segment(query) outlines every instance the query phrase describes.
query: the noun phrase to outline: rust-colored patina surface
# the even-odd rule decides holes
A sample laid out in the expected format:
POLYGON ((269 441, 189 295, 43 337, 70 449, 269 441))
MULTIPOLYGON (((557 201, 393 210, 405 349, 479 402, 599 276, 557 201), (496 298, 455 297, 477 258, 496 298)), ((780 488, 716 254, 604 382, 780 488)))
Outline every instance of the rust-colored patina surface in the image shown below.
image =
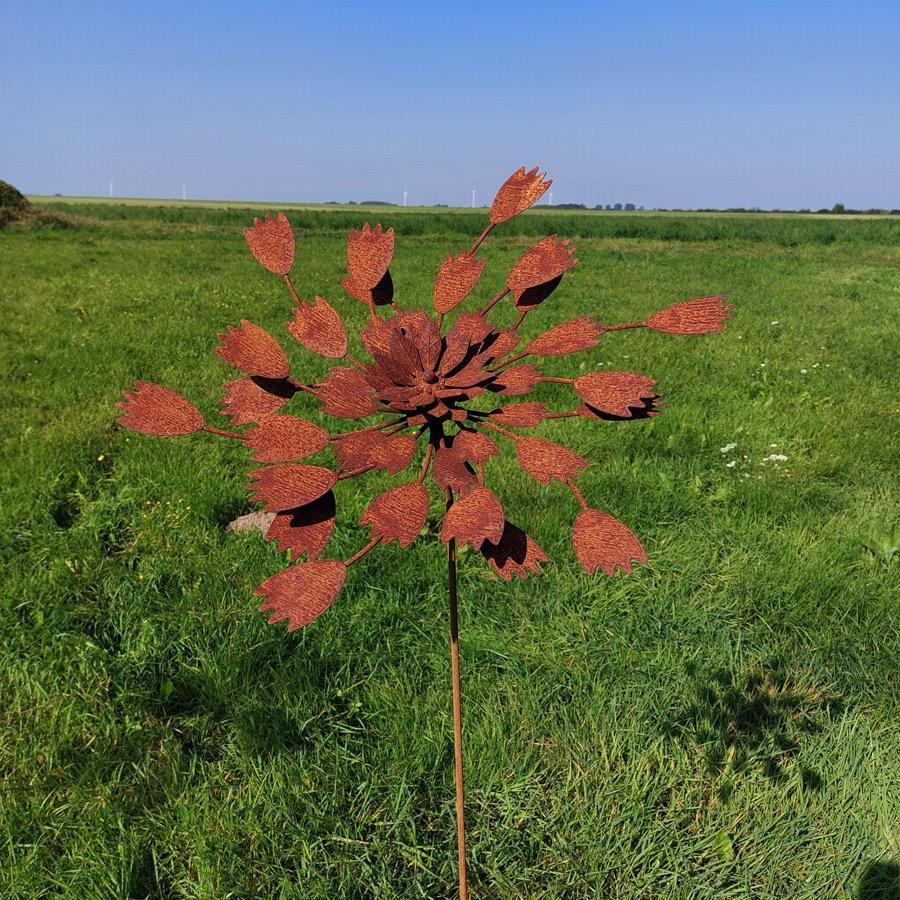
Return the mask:
POLYGON ((446 317, 468 298, 485 273, 486 261, 476 254, 491 230, 535 204, 551 183, 543 173, 520 168, 502 185, 491 207, 488 225, 469 250, 446 256, 435 277, 432 312, 424 308, 402 309, 395 303, 390 269, 395 243, 393 230, 367 224, 349 233, 344 290, 371 310, 360 339, 369 357, 361 361, 349 355, 347 335, 341 316, 323 297, 303 301, 294 287, 295 237, 285 213, 259 220, 245 230, 246 243, 260 264, 284 280, 294 303, 287 333, 307 350, 338 362, 323 381, 310 385, 292 377, 287 356, 273 335, 246 319, 222 332, 216 353, 245 374, 225 386, 222 409, 238 433, 208 426, 194 405, 170 389, 138 380, 124 398, 120 425, 160 436, 186 435, 201 430, 243 441, 260 467, 250 473, 252 497, 277 515, 266 536, 301 561, 267 579, 257 590, 272 621, 286 620, 291 630, 307 624, 328 608, 345 582, 346 569, 376 545, 396 540, 404 548, 422 532, 428 514, 428 478, 451 500, 441 530, 441 540, 471 544, 504 579, 537 573, 547 557, 537 543, 506 517, 500 499, 487 484, 489 463, 509 441, 525 471, 543 486, 557 480, 569 487, 580 510, 574 521, 572 543, 577 558, 588 572, 630 572, 634 562, 646 562, 645 551, 631 530, 608 513, 590 507, 575 483, 589 462, 560 444, 520 433, 546 420, 573 416, 613 420, 645 418, 660 412, 653 379, 630 372, 599 371, 573 378, 543 376, 539 359, 590 350, 609 332, 640 327, 683 336, 722 331, 731 309, 720 295, 679 302, 638 322, 609 325, 588 314, 555 326, 521 347, 520 325, 549 296, 577 261, 568 241, 548 236, 524 252, 506 277, 504 287, 481 310, 459 312, 451 324, 446 317), (379 468, 398 476, 422 453, 416 476, 374 498, 360 520, 370 528, 370 540, 349 559, 320 561, 335 523, 334 484, 379 468), (307 420, 280 412, 297 392, 311 397, 328 416, 360 422, 360 428, 333 434, 307 420), (518 400, 546 382, 571 384, 576 406, 553 412, 543 402, 518 400), (505 329, 491 323, 490 312, 508 294, 518 313, 513 324, 505 329), (324 453, 331 446, 338 464, 298 462, 324 453))
POLYGON ((207 424, 196 406, 168 388, 138 380, 124 395, 120 425, 146 433, 169 437, 203 431, 243 442, 252 453, 249 491, 273 518, 266 537, 291 555, 292 565, 266 579, 256 590, 271 623, 286 620, 290 631, 309 624, 330 607, 346 581, 347 569, 377 545, 394 541, 406 548, 422 533, 428 514, 430 481, 444 494, 445 509, 439 537, 447 546, 460 898, 467 898, 456 572, 456 547, 470 545, 506 580, 538 573, 548 558, 536 541, 507 518, 499 496, 488 485, 488 464, 510 443, 523 470, 542 486, 558 481, 570 489, 578 508, 572 531, 573 552, 587 573, 626 571, 648 558, 633 531, 608 512, 590 507, 576 483, 589 461, 562 444, 521 432, 549 419, 576 417, 631 421, 660 413, 654 379, 631 372, 596 371, 573 378, 544 375, 540 360, 591 350, 608 332, 644 328, 682 336, 723 331, 731 308, 720 295, 679 302, 638 322, 606 325, 590 314, 556 325, 521 347, 520 326, 550 296, 577 261, 568 241, 548 236, 524 252, 508 274, 502 289, 481 309, 458 312, 451 324, 446 317, 466 300, 484 275, 487 262, 476 254, 492 230, 532 206, 552 184, 542 172, 520 168, 501 186, 491 206, 488 224, 469 249, 444 259, 435 277, 432 312, 423 308, 403 309, 395 301, 390 268, 394 251, 394 231, 366 223, 347 238, 347 276, 340 282, 349 296, 369 307, 369 319, 359 338, 369 358, 349 356, 347 332, 339 313, 325 299, 303 300, 294 288, 295 237, 285 213, 255 221, 244 237, 257 262, 284 280, 294 304, 286 332, 305 349, 336 362, 325 379, 310 385, 292 376, 288 356, 270 333, 246 319, 221 334, 217 354, 244 374, 225 385, 222 407, 232 431, 207 424), (415 474, 371 499, 359 522, 370 529, 368 542, 346 560, 322 559, 336 522, 335 484, 380 469, 396 477, 420 457, 415 474), (307 394, 328 416, 360 423, 334 432, 281 409, 297 394, 307 394), (570 385, 573 407, 556 411, 541 401, 520 399, 545 383, 570 385), (501 328, 489 319, 492 309, 509 294, 514 308, 514 324, 501 328), (329 447, 337 463, 326 464, 329 447))

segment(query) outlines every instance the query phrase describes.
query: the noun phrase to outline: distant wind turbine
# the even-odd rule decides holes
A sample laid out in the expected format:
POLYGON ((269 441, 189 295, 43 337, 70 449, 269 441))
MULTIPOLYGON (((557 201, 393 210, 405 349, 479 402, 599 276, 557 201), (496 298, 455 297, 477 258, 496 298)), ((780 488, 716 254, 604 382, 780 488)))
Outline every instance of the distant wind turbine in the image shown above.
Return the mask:
POLYGON ((407 206, 407 202, 408 192, 406 188, 404 188, 403 193, 403 204, 401 204, 405 207, 407 206))
POLYGON ((475 207, 475 200, 476 192, 473 188, 472 192, 472 196, 471 205, 474 210, 475 207))
POLYGON ((182 198, 184 202, 187 198, 186 193, 186 187, 184 184, 182 187, 182 198))
POLYGON ((114 191, 114 186, 112 181, 110 181, 109 184, 109 197, 113 197, 114 191))
POLYGON ((551 190, 549 193, 548 191, 548 206, 552 206, 552 198, 553 194, 551 190))

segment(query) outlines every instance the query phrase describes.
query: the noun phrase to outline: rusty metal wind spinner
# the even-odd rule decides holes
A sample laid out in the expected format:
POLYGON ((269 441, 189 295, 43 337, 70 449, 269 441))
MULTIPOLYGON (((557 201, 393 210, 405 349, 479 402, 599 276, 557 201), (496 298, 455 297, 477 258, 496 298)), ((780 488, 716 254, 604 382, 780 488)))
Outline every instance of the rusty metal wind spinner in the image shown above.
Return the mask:
POLYGON ((572 527, 573 550, 586 572, 625 570, 648 559, 632 530, 605 511, 590 507, 575 482, 588 461, 559 443, 519 433, 547 419, 571 417, 613 420, 646 418, 659 412, 654 380, 636 373, 604 371, 568 378, 543 376, 536 360, 590 350, 608 332, 642 327, 680 336, 723 331, 731 308, 720 295, 679 302, 639 322, 606 326, 587 314, 554 327, 520 348, 519 328, 526 316, 551 295, 567 270, 578 262, 568 241, 548 236, 523 253, 492 300, 479 311, 459 313, 448 329, 444 319, 470 295, 486 269, 476 252, 493 229, 534 205, 552 183, 542 172, 520 168, 501 186, 492 204, 487 225, 469 250, 445 258, 436 276, 433 298, 436 317, 423 309, 404 311, 394 301, 390 268, 395 232, 367 225, 348 234, 346 293, 369 307, 368 325, 359 335, 372 361, 350 357, 345 327, 337 311, 320 296, 311 303, 300 298, 291 279, 296 239, 284 213, 258 220, 243 233, 257 262, 283 279, 295 304, 286 329, 304 349, 347 364, 333 367, 325 380, 310 386, 292 377, 286 354, 270 334, 246 319, 223 334, 216 353, 246 375, 225 385, 224 413, 240 432, 208 426, 196 406, 167 388, 138 380, 124 395, 120 425, 162 437, 202 431, 243 441, 261 467, 250 473, 252 496, 275 516, 265 537, 298 561, 264 581, 256 590, 271 623, 286 620, 290 631, 310 623, 329 608, 344 584, 348 568, 379 544, 395 540, 405 549, 425 527, 429 506, 428 473, 447 503, 440 536, 448 548, 460 897, 467 897, 465 858, 455 547, 470 543, 505 580, 537 574, 548 557, 532 538, 507 519, 499 498, 486 484, 486 464, 501 451, 494 435, 511 442, 523 469, 543 486, 559 480, 571 490, 580 509, 572 527), (412 464, 422 438, 425 451, 417 476, 373 498, 359 521, 370 528, 370 539, 347 560, 321 559, 335 525, 335 484, 380 468, 395 476, 412 464), (382 419, 357 430, 331 434, 316 424, 279 411, 300 391, 317 399, 323 412, 340 419, 361 420, 376 416, 382 419), (541 402, 500 402, 531 393, 538 384, 551 382, 571 385, 578 399, 573 410, 551 411, 541 402), (510 294, 518 314, 512 327, 493 327, 487 317, 494 305, 510 294), (338 460, 336 468, 300 462, 332 446, 338 460), (478 397, 497 398, 474 407, 468 403, 478 397))

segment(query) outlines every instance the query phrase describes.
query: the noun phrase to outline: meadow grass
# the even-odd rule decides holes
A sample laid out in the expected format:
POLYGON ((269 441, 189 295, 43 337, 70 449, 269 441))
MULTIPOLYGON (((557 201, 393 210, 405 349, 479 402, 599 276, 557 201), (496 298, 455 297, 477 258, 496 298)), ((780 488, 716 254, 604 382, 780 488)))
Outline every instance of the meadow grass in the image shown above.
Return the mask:
MULTIPOLYGON (((581 263, 525 326, 528 335, 580 314, 627 322, 692 295, 728 292, 738 311, 727 333, 694 339, 634 331, 609 335, 595 352, 545 363, 548 375, 625 368, 654 376, 666 401, 663 416, 629 424, 562 420, 541 427, 592 461, 581 486, 590 501, 630 524, 652 558, 631 577, 585 576, 568 546, 575 506, 564 489, 538 487, 507 452, 490 477, 511 519, 533 534, 551 558, 543 576, 506 585, 473 553, 461 554, 461 640, 471 884, 474 898, 890 898, 900 882, 900 695, 897 670, 900 617, 896 545, 896 375, 900 270, 897 222, 723 217, 589 216, 542 212, 506 225, 487 244, 488 270, 469 308, 490 297, 521 250, 550 230, 574 237, 581 263)), ((337 603, 318 622, 296 634, 266 624, 251 590, 285 562, 260 536, 225 534, 224 524, 248 509, 246 449, 208 435, 162 441, 118 429, 114 402, 135 377, 164 383, 190 397, 215 422, 221 383, 237 375, 212 352, 216 332, 246 316, 282 337, 290 304, 281 284, 252 261, 239 231, 253 211, 79 204, 65 206, 76 228, 0 231, 2 498, 0 636, 0 819, 3 831, 0 895, 12 897, 453 897, 456 877, 445 565, 436 492, 429 532, 407 549, 380 548, 352 570, 337 603)), ((484 212, 376 212, 399 231, 393 274, 400 305, 430 304, 432 278, 444 256, 480 232, 484 212)), ((345 231, 359 212, 291 212, 300 238, 295 280, 302 295, 322 294, 340 307, 355 333, 366 310, 341 292, 345 231)), ((347 556, 366 536, 356 521, 369 499, 402 476, 340 483, 339 520, 328 556, 347 556)), ((313 380, 327 366, 284 339, 296 370, 313 380)), ((572 405, 565 385, 544 385, 542 398, 559 409, 572 405)), ((299 396, 285 410, 324 419, 299 396)))

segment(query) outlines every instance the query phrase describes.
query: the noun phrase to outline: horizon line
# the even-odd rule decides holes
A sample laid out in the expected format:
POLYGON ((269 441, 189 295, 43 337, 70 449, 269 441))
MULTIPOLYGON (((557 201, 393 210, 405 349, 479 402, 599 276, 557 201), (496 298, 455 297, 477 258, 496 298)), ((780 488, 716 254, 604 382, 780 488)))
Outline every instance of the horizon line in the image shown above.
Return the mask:
MULTIPOLYGON (((107 205, 118 203, 181 206, 213 205, 240 208, 302 209, 343 208, 387 208, 404 211, 434 210, 439 209, 458 212, 473 211, 489 209, 489 204, 455 206, 444 203, 404 205, 393 201, 286 201, 166 197, 27 193, 26 198, 33 202, 50 201, 84 201, 107 205)), ((713 207, 639 207, 628 210, 568 202, 557 204, 536 204, 525 212, 534 213, 558 211, 573 213, 626 213, 631 214, 677 212, 682 213, 765 214, 832 215, 837 217, 851 215, 893 216, 900 215, 900 209, 885 206, 862 209, 849 208, 842 212, 831 208, 822 207, 818 209, 745 206, 713 207)))

